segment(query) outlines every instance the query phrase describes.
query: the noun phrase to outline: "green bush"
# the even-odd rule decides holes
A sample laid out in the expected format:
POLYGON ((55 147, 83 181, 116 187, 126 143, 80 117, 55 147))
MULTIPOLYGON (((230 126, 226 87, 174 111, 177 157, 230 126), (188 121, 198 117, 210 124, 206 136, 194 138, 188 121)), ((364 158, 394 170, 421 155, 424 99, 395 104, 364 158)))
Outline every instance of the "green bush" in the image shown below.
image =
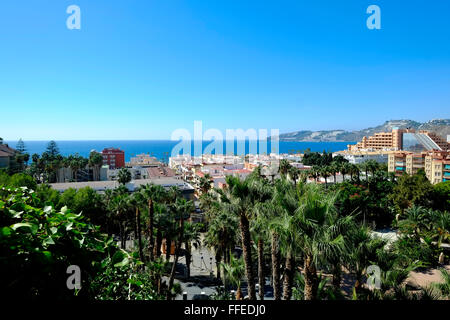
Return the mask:
POLYGON ((148 299, 152 298, 152 283, 148 283, 144 275, 133 272, 141 263, 124 251, 119 249, 111 238, 99 232, 99 228, 90 223, 83 215, 74 213, 66 207, 56 210, 52 206, 38 207, 34 205, 41 202, 36 193, 24 187, 17 189, 10 189, 2 187, 0 191, 0 282, 3 298, 12 299, 51 299, 66 300, 75 298, 90 299, 102 297, 107 298, 128 298, 132 285, 134 290, 132 296, 135 298, 144 297, 148 299), (81 273, 81 291, 68 290, 66 283, 68 277, 67 268, 71 265, 76 265, 80 267, 81 273), (106 277, 109 281, 123 285, 128 283, 128 291, 118 291, 114 296, 104 293, 105 288, 97 285, 106 277))
POLYGON ((434 186, 434 205, 435 209, 443 211, 450 211, 450 181, 445 181, 447 182, 442 182, 435 185, 434 186))
POLYGON ((17 173, 10 176, 5 172, 0 172, 0 186, 11 187, 26 187, 30 189, 35 189, 37 185, 34 179, 29 175, 22 173, 17 173))

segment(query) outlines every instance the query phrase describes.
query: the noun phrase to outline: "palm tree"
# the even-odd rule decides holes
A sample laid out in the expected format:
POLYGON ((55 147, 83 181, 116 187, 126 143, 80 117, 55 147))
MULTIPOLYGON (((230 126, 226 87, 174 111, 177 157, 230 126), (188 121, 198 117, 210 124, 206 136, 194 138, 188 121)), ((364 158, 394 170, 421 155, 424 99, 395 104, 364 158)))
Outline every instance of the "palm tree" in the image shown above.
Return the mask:
POLYGON ((283 177, 287 177, 288 172, 289 173, 291 166, 291 165, 288 160, 285 159, 281 159, 279 165, 279 172, 283 177))
POLYGON ((242 257, 238 259, 232 254, 230 254, 230 261, 227 263, 222 263, 222 266, 225 270, 224 274, 224 278, 233 285, 237 287, 236 298, 239 301, 242 295, 241 290, 241 281, 244 276, 245 272, 245 265, 244 261, 242 257))
POLYGON ((242 247, 246 269, 246 274, 248 286, 248 294, 250 300, 256 300, 253 266, 252 268, 251 246, 250 225, 249 220, 254 216, 254 204, 259 202, 264 201, 270 197, 270 192, 267 192, 267 184, 266 180, 255 175, 249 175, 246 179, 242 180, 238 177, 232 176, 226 176, 228 202, 227 206, 229 211, 235 213, 239 218, 239 222, 241 234, 242 247))
POLYGON ((365 161, 359 164, 360 169, 363 171, 365 171, 366 182, 368 182, 368 171, 369 169, 368 160, 365 161))
MULTIPOLYGON (((154 248, 152 251, 150 248, 149 252, 151 251, 154 258, 158 259, 161 255, 161 250, 163 239, 166 235, 166 232, 169 232, 169 229, 171 229, 171 224, 169 223, 170 217, 168 206, 164 203, 153 202, 153 206, 154 210, 153 209, 154 220, 153 224, 156 227, 151 230, 156 229, 155 241, 151 241, 154 243, 154 248)), ((149 228, 148 227, 147 232, 147 238, 149 238, 149 228)), ((152 232, 152 238, 154 233, 152 232)), ((146 212, 148 213, 148 209, 146 212)))
POLYGON ((317 295, 318 284, 317 271, 317 266, 325 265, 330 256, 334 256, 339 254, 345 252, 345 239, 341 232, 352 222, 352 216, 341 217, 337 212, 334 205, 338 194, 334 192, 324 192, 319 185, 311 184, 303 185, 298 194, 299 205, 293 218, 292 224, 296 229, 295 241, 303 251, 304 261, 305 291, 305 300, 313 300, 317 295))
POLYGON ((336 175, 340 168, 338 163, 334 162, 332 162, 329 167, 329 171, 332 176, 333 174, 334 181, 333 179, 335 185, 337 182, 336 175))
POLYGON ((426 217, 429 217, 427 210, 423 207, 413 205, 413 206, 405 210, 406 215, 406 219, 403 219, 398 222, 398 226, 400 230, 404 233, 408 234, 412 234, 420 242, 420 233, 421 229, 425 229, 431 225, 430 220, 426 217))
POLYGON ((321 172, 321 168, 318 166, 314 165, 310 170, 311 177, 313 177, 316 182, 320 176, 321 172))
POLYGON ((154 260, 153 259, 154 249, 154 238, 153 234, 154 230, 154 216, 155 202, 160 201, 168 196, 167 195, 166 191, 161 185, 147 184, 140 187, 139 191, 147 202, 148 213, 149 217, 148 233, 149 243, 149 253, 150 261, 154 260))
POLYGON ((201 225, 200 224, 196 224, 189 222, 188 222, 184 224, 184 243, 185 249, 186 271, 186 276, 188 280, 190 277, 190 266, 192 254, 191 255, 192 249, 192 244, 195 248, 199 247, 201 243, 200 238, 200 229, 201 225))
POLYGON ((184 241, 184 221, 187 216, 188 218, 190 214, 194 209, 193 201, 189 201, 184 198, 177 198, 174 207, 177 219, 179 219, 179 224, 178 237, 176 241, 175 253, 174 260, 169 278, 167 298, 169 298, 171 293, 171 288, 172 290, 175 275, 176 267, 181 249, 181 245, 184 241))
POLYGON ((380 168, 380 164, 376 161, 371 159, 366 162, 367 170, 370 172, 372 176, 374 176, 376 171, 380 168))
POLYGON ((274 293, 274 300, 281 300, 280 283, 280 252, 279 237, 279 233, 275 230, 271 230, 271 253, 272 275, 272 285, 274 293))
POLYGON ((235 246, 237 237, 238 223, 239 223, 237 217, 226 210, 222 208, 221 210, 219 205, 215 213, 210 212, 209 225, 204 241, 206 246, 214 249, 216 254, 215 261, 216 259, 217 277, 219 280, 221 277, 220 270, 222 257, 227 264, 229 261, 229 253, 235 246))
POLYGON ((76 153, 77 154, 68 156, 66 161, 62 161, 71 168, 73 177, 75 181, 78 181, 78 171, 83 168, 88 164, 88 160, 76 153))
POLYGON ((115 190, 110 189, 106 189, 103 198, 103 203, 105 207, 107 210, 107 217, 106 230, 108 235, 111 235, 110 230, 110 222, 112 219, 112 201, 115 195, 115 190))
POLYGON ((201 194, 206 194, 211 188, 212 178, 209 174, 205 174, 205 176, 200 178, 199 185, 199 187, 201 194))
POLYGON ((103 156, 99 153, 95 151, 92 151, 89 156, 89 166, 93 168, 93 177, 95 181, 101 180, 100 179, 100 169, 103 163, 103 156))
POLYGON ((445 269, 441 268, 440 271, 443 282, 441 283, 434 283, 433 282, 432 287, 438 290, 441 296, 445 297, 450 298, 450 272, 445 269))
POLYGON ((320 175, 325 178, 325 184, 327 188, 327 178, 331 175, 329 166, 323 166, 320 171, 320 175))
POLYGON ((141 222, 141 218, 140 207, 142 207, 145 202, 145 200, 142 194, 138 192, 135 192, 131 198, 132 203, 135 208, 135 221, 136 229, 138 244, 139 254, 140 260, 144 262, 145 258, 143 252, 142 238, 141 231, 142 233, 141 222))
POLYGON ((264 265, 264 242, 268 237, 268 232, 267 228, 273 207, 269 201, 261 203, 257 203, 255 206, 256 218, 251 220, 251 226, 252 236, 254 240, 257 245, 258 269, 258 273, 259 293, 260 300, 264 300, 264 288, 265 284, 264 265))
POLYGON ((351 231, 348 239, 349 243, 349 251, 347 263, 348 268, 354 272, 356 278, 355 287, 355 292, 359 294, 362 284, 362 279, 365 270, 371 263, 371 261, 377 261, 377 251, 386 245, 386 241, 380 238, 373 238, 371 235, 371 229, 364 225, 362 226, 356 226, 351 231))
POLYGON ((351 171, 350 169, 351 173, 353 179, 353 176, 356 176, 357 178, 358 183, 360 180, 360 170, 359 166, 355 164, 351 164, 351 171))
POLYGON ((118 172, 117 176, 118 181, 121 185, 125 185, 127 183, 131 181, 131 172, 126 168, 121 168, 118 172))
POLYGON ((340 163, 340 171, 343 177, 343 181, 345 181, 345 175, 349 174, 351 170, 351 164, 347 162, 343 162, 345 163, 340 163))
MULTIPOLYGON (((329 280, 328 278, 322 276, 320 273, 318 279, 318 285, 317 296, 314 298, 317 300, 321 300, 326 298, 330 296, 334 298, 335 294, 327 287, 329 280)), ((295 276, 294 282, 293 295, 294 300, 304 300, 305 279, 303 275, 298 271, 295 276)))
POLYGON ((282 296, 284 300, 291 300, 293 280, 295 265, 295 258, 297 246, 295 237, 296 237, 294 218, 289 212, 285 211, 282 216, 275 222, 277 226, 277 233, 279 236, 281 251, 285 257, 285 265, 283 273, 283 291, 282 296))
POLYGON ((450 239, 450 214, 447 213, 449 212, 443 211, 445 212, 439 211, 433 211, 431 215, 432 217, 433 229, 434 237, 437 238, 437 242, 438 248, 440 248, 442 243, 442 242, 446 241, 447 243, 450 239))
MULTIPOLYGON (((292 292, 291 290, 293 281, 293 273, 295 266, 295 255, 297 248, 295 238, 296 232, 295 228, 292 224, 292 218, 298 205, 296 198, 296 190, 289 182, 281 180, 277 180, 275 184, 275 189, 272 200, 273 209, 269 228, 271 231, 271 238, 272 246, 271 250, 272 256, 272 272, 274 295, 275 300, 281 299, 280 284, 280 249, 285 257, 285 266, 283 278, 283 299, 290 300, 292 292)), ((301 188, 303 184, 298 184, 297 189, 301 188)))
POLYGON ((114 219, 119 226, 119 230, 121 242, 121 248, 125 250, 126 238, 126 214, 129 209, 128 195, 119 193, 116 192, 111 200, 109 204, 109 210, 115 213, 114 219))

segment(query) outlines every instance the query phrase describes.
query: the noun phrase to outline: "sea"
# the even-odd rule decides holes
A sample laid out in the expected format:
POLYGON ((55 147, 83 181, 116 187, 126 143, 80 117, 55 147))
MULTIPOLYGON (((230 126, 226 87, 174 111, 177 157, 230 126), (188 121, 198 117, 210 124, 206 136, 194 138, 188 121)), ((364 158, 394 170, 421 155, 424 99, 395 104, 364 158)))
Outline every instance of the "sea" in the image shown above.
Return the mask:
MULTIPOLYGON (((151 155, 163 161, 167 161, 175 147, 179 145, 180 141, 164 140, 86 140, 81 141, 55 141, 61 154, 65 156, 77 153, 84 157, 88 157, 90 152, 94 150, 101 152, 105 148, 113 147, 118 148, 124 151, 126 161, 129 161, 131 157, 142 153, 151 155)), ((277 147, 274 143, 273 153, 295 153, 304 152, 308 149, 313 152, 334 152, 347 149, 347 145, 357 143, 355 142, 305 142, 279 141, 277 147)), ((235 141, 230 144, 225 141, 223 142, 222 153, 227 154, 234 153, 232 154, 241 155, 251 153, 255 153, 255 146, 258 153, 263 153, 265 149, 266 153, 270 153, 272 148, 270 139, 267 141, 267 145, 259 144, 255 141, 235 141), (227 149, 233 149, 232 151, 227 149)), ((28 141, 24 140, 26 151, 31 155, 35 153, 42 154, 46 149, 49 141, 28 141)), ((199 143, 192 141, 189 149, 188 144, 183 152, 196 156, 201 155, 207 146, 211 150, 211 141, 203 141, 199 143), (202 145, 201 151, 199 146, 202 145)), ((17 145, 17 141, 3 141, 14 149, 17 145)), ((216 153, 214 151, 206 153, 216 153)))

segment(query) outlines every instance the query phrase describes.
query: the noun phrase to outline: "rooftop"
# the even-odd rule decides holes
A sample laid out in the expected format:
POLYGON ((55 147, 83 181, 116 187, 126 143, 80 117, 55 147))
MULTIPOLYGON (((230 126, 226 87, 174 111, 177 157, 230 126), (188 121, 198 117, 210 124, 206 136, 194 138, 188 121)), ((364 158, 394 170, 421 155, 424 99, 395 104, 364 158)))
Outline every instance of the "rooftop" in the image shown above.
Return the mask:
POLYGON ((6 144, 0 144, 0 156, 5 157, 14 156, 16 152, 16 150, 10 147, 6 144))
MULTIPOLYGON (((85 188, 86 187, 90 187, 96 191, 103 191, 117 188, 120 184, 116 181, 89 181, 87 182, 77 182, 57 183, 49 184, 52 188, 61 192, 62 192, 70 188, 77 189, 85 188)), ((159 177, 161 178, 147 179, 143 179, 133 180, 129 182, 126 186, 131 191, 143 185, 150 184, 162 185, 163 187, 168 188, 174 186, 176 186, 182 190, 193 190, 193 187, 189 184, 179 179, 171 177, 159 177)))

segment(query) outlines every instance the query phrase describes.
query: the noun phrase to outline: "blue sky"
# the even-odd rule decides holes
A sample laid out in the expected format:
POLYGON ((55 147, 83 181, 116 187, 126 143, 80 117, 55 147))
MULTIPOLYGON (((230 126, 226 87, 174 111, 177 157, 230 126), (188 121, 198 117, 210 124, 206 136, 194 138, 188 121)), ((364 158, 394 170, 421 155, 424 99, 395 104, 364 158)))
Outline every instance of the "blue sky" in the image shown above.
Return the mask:
POLYGON ((6 141, 21 138, 26 140, 137 139, 168 139, 176 128, 186 128, 192 132, 194 120, 203 120, 203 129, 276 128, 283 132, 298 130, 342 129, 353 130, 377 125, 389 119, 410 119, 421 121, 450 117, 450 1, 351 0, 345 1, 301 1, 205 0, 201 1, 153 0, 47 0, 5 0, 0 7, 0 134, 6 141), (81 30, 67 30, 66 25, 66 7, 76 3, 81 9, 81 30), (381 7, 381 30, 369 30, 366 26, 366 9, 371 3, 381 7))

